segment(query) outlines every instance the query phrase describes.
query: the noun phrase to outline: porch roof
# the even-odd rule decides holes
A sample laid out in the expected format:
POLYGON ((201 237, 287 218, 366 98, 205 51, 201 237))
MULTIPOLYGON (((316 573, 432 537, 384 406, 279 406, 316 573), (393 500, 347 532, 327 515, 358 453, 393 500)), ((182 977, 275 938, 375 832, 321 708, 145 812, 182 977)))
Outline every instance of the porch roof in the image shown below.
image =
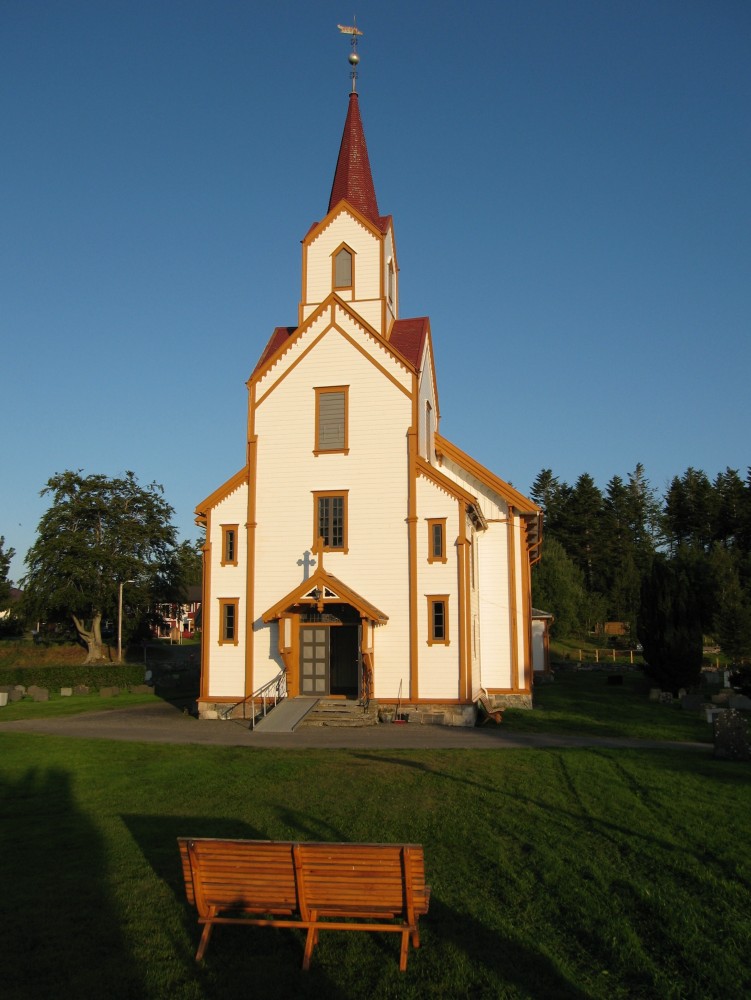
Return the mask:
POLYGON ((303 581, 288 594, 266 611, 261 618, 266 624, 279 618, 291 607, 298 604, 324 605, 342 603, 348 604, 355 608, 361 616, 377 624, 385 624, 388 620, 388 616, 336 577, 320 567, 307 579, 303 581), (322 596, 317 599, 311 595, 314 590, 319 590, 322 596))

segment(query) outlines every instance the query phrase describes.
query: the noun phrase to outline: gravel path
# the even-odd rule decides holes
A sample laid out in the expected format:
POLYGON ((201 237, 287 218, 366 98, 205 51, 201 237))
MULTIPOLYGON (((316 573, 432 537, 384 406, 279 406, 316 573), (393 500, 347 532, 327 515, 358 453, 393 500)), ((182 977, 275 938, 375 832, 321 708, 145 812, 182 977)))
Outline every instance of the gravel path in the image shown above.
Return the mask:
POLYGON ((414 724, 388 724, 362 728, 304 727, 290 733, 267 733, 249 730, 247 723, 197 720, 167 702, 159 701, 151 704, 64 717, 0 722, 0 733, 19 732, 79 738, 161 743, 230 746, 245 746, 253 749, 274 748, 308 749, 319 748, 337 748, 371 750, 386 749, 438 749, 467 748, 499 749, 581 747, 602 748, 666 748, 712 752, 711 743, 642 740, 614 737, 602 737, 528 733, 517 733, 505 726, 470 728, 414 724))

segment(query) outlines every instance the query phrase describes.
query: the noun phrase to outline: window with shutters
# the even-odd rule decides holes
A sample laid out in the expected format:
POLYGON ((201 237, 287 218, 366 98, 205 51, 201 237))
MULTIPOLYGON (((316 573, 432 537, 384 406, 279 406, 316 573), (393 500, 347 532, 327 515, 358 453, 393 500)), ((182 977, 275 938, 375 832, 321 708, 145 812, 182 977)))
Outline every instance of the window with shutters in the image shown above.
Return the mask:
POLYGON ((354 285, 354 255, 350 249, 343 245, 333 253, 333 286, 335 290, 352 289, 354 285))
POLYGON ((315 441, 314 454, 338 452, 348 454, 348 386, 315 388, 315 441))
POLYGON ((448 604, 449 600, 448 595, 427 596, 428 606, 428 645, 440 644, 449 645, 448 604))
POLYGON ((337 492, 314 492, 314 548, 318 539, 322 539, 324 550, 331 551, 347 552, 347 510, 348 490, 337 492))

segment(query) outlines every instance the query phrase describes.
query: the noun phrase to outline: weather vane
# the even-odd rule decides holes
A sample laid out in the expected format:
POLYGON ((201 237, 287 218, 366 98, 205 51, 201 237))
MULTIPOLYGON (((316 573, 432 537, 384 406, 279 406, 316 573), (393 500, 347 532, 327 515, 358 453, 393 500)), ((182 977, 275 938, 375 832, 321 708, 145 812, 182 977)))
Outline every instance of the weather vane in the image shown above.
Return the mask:
POLYGON ((349 62, 352 67, 350 75, 352 80, 352 92, 356 92, 356 83, 358 75, 357 69, 360 59, 357 49, 358 41, 358 37, 364 35, 356 26, 356 18, 353 17, 353 26, 346 26, 339 24, 337 26, 341 33, 351 35, 351 52, 348 58, 349 62))

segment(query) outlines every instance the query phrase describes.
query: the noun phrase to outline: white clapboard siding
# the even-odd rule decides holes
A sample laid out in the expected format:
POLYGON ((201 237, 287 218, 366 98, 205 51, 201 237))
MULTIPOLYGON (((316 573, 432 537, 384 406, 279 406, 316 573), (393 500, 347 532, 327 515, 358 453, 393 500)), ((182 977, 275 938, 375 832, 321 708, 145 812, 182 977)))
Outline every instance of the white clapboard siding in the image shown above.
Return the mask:
POLYGON ((406 436, 411 420, 411 401, 363 352, 332 328, 257 407, 255 427, 257 435, 257 479, 260 484, 256 501, 256 543, 254 684, 267 672, 261 664, 277 657, 268 626, 257 624, 263 613, 302 581, 315 540, 314 491, 347 492, 347 553, 327 552, 324 556, 324 567, 389 616, 389 624, 375 630, 376 667, 375 696, 386 697, 408 665, 409 632, 408 555, 406 518, 408 477, 406 436), (315 386, 348 385, 348 454, 315 455, 315 386))
POLYGON ((210 536, 211 550, 211 591, 209 607, 202 610, 204 621, 208 621, 209 635, 208 658, 210 698, 241 697, 244 691, 245 657, 245 617, 247 590, 247 535, 246 530, 248 494, 247 484, 243 483, 229 495, 220 501, 212 511, 210 536), (238 644, 219 644, 220 628, 220 603, 221 598, 238 599, 238 644), (222 553, 222 525, 237 525, 237 565, 221 565, 222 553))
POLYGON ((307 251, 306 292, 306 304, 323 302, 333 289, 333 272, 332 255, 343 242, 354 254, 354 299, 359 300, 370 300, 381 299, 381 239, 373 233, 347 212, 340 212, 330 225, 326 226, 309 245, 307 251))
POLYGON ((481 673, 481 687, 508 689, 513 686, 511 649, 510 582, 508 559, 508 529, 506 523, 491 523, 486 531, 478 534, 479 622, 479 634, 481 673))
POLYGON ((460 517, 465 517, 456 499, 422 476, 417 477, 417 604, 418 638, 417 644, 419 697, 425 699, 454 699, 459 697, 460 636, 459 627, 459 572, 457 539, 460 531, 460 517), (448 595, 448 614, 449 645, 429 645, 428 598, 430 596, 448 595), (429 562, 429 532, 428 519, 446 518, 446 562, 429 562))

